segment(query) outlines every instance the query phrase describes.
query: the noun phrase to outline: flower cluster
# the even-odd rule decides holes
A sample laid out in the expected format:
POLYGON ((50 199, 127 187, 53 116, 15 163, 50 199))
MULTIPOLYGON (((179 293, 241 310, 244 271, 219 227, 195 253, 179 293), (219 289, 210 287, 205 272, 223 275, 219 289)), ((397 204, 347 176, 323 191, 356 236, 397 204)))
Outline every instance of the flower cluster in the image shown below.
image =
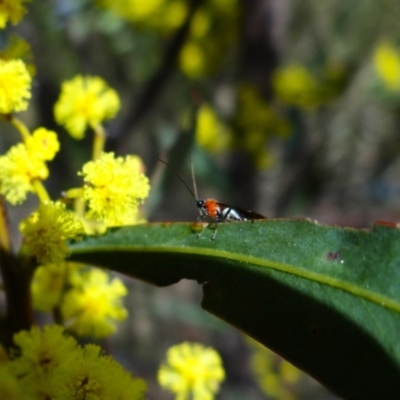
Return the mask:
POLYGON ((243 84, 240 88, 238 96, 238 108, 235 117, 235 123, 238 129, 239 135, 237 145, 245 148, 252 156, 255 164, 258 168, 263 169, 270 167, 273 163, 273 156, 266 145, 269 139, 273 137, 279 137, 283 138, 288 137, 291 130, 289 122, 275 111, 260 94, 255 87, 248 84, 243 84))
MULTIPOLYGON (((20 252, 25 256, 34 258, 38 266, 33 277, 32 290, 34 305, 43 312, 59 308, 61 317, 80 335, 104 337, 115 331, 115 322, 126 319, 127 312, 122 303, 122 299, 128 292, 122 281, 116 278, 110 281, 106 273, 94 269, 90 270, 65 262, 70 252, 66 240, 77 240, 88 230, 90 219, 105 226, 131 224, 140 221, 138 207, 149 194, 149 181, 144 174, 142 161, 137 156, 116 157, 111 153, 102 153, 106 136, 102 122, 115 116, 121 106, 118 96, 100 77, 78 76, 63 84, 60 97, 54 108, 56 119, 75 138, 82 138, 86 129, 91 128, 95 131, 94 160, 84 164, 81 174, 84 182, 81 188, 65 191, 77 194, 74 198, 77 208, 69 211, 63 201, 53 201, 42 184, 49 176, 48 162, 54 158, 60 147, 56 133, 41 127, 32 132, 11 113, 26 110, 31 93, 31 76, 23 59, 8 59, 12 55, 28 55, 26 44, 15 38, 0 58, 0 113, 21 133, 22 141, 12 146, 5 155, 0 156, 0 193, 12 204, 19 204, 26 200, 28 192, 36 194, 40 201, 38 208, 20 225, 23 241, 20 252), (81 205, 87 202, 87 211, 81 205)), ((8 6, 8 18, 4 12, 7 1, 0 6, 0 17, 16 22, 16 9, 22 10, 22 2, 15 2, 8 6)))
POLYGON ((284 103, 297 106, 309 110, 315 108, 334 99, 341 89, 345 76, 345 68, 339 63, 331 61, 326 64, 317 74, 313 73, 303 65, 297 63, 293 63, 277 69, 272 76, 272 83, 276 96, 284 103))
MULTIPOLYGON (((115 117, 120 109, 120 100, 117 93, 100 77, 78 75, 62 84, 60 95, 54 107, 55 120, 75 139, 82 139, 88 129, 94 132, 92 159, 84 164, 78 174, 82 180, 82 186, 68 189, 57 199, 53 200, 43 184, 50 174, 48 164, 61 149, 56 132, 40 127, 32 132, 13 114, 27 109, 31 95, 32 76, 35 72, 29 45, 21 39, 9 36, 7 47, 0 50, 0 119, 10 123, 21 136, 21 140, 0 157, 0 194, 13 205, 24 202, 30 192, 37 196, 38 206, 20 225, 22 242, 16 262, 18 270, 26 270, 28 279, 32 276, 30 288, 35 309, 45 312, 52 312, 54 320, 65 326, 48 325, 42 330, 34 326, 30 331, 22 331, 14 336, 14 346, 10 358, 0 345, 0 399, 45 399, 76 400, 91 399, 114 400, 143 399, 146 388, 144 381, 133 377, 110 357, 102 354, 100 347, 94 345, 78 346, 77 341, 63 332, 65 328, 77 335, 103 338, 115 332, 118 322, 126 319, 128 312, 122 302, 128 291, 122 280, 96 268, 69 262, 70 251, 69 242, 79 240, 97 224, 104 228, 139 223, 143 220, 140 208, 149 194, 150 187, 142 160, 136 156, 117 157, 114 153, 104 153, 106 133, 103 123, 115 117)), ((166 363, 161 366, 158 377, 161 385, 176 394, 178 399, 212 400, 225 377, 221 359, 214 349, 195 344, 184 343, 169 350, 166 363)), ((217 25, 215 21, 224 17, 237 19, 236 0, 212 0, 196 12, 190 30, 190 39, 179 54, 182 71, 192 78, 197 78, 214 68, 213 63, 221 60, 221 48, 226 49, 234 34, 221 28, 221 42, 217 45, 211 41, 204 40, 217 25)), ((132 20, 141 21, 145 26, 155 13, 164 13, 163 24, 156 29, 166 32, 180 26, 189 11, 185 0, 117 1, 99 0, 103 5, 132 20)), ((231 136, 212 108, 205 104, 200 110, 196 135, 200 145, 214 151, 224 149, 231 141, 231 136)), ((0 29, 19 22, 26 11, 24 4, 31 0, 3 0, 0 5, 0 29)), ((2 224, 0 228, 1 239, 8 233, 2 224)))
POLYGON ((135 23, 144 28, 156 29, 163 32, 169 32, 182 24, 187 14, 188 10, 187 3, 183 0, 150 0, 146 1, 136 0, 97 0, 99 5, 109 10, 118 16, 122 18, 135 23))
MULTIPOLYGON (((201 5, 193 16, 190 27, 188 39, 182 48, 179 55, 179 66, 182 72, 191 79, 197 79, 214 72, 221 66, 233 44, 240 28, 240 15, 239 2, 235 0, 210 0, 201 5)), ((170 34, 183 24, 189 12, 188 2, 181 0, 98 0, 97 3, 121 18, 133 22, 142 29, 150 29, 165 36, 170 34)))
POLYGON ((224 61, 238 34, 240 23, 239 5, 237 0, 228 0, 224 1, 212 0, 202 5, 196 12, 192 20, 188 40, 182 48, 179 57, 179 66, 182 72, 191 79, 197 79, 215 73, 224 61))
POLYGON ((5 399, 27 400, 43 398, 54 399, 82 399, 97 398, 105 400, 116 400, 143 399, 146 385, 143 380, 133 377, 128 373, 115 361, 110 357, 102 354, 100 347, 89 344, 82 348, 77 343, 75 339, 64 334, 62 327, 55 325, 47 325, 42 332, 37 326, 28 331, 22 331, 15 335, 14 340, 15 344, 19 349, 11 360, 7 360, 0 363, 0 398, 5 399))
POLYGON ((6 154, 0 157, 0 191, 11 204, 21 204, 30 192, 36 194, 40 201, 38 208, 20 224, 23 241, 20 252, 25 256, 34 258, 38 266, 33 277, 32 286, 34 305, 43 312, 58 309, 62 318, 80 335, 100 337, 108 336, 116 329, 115 322, 124 320, 128 314, 122 303, 122 299, 128 292, 121 280, 116 278, 110 281, 106 273, 95 269, 87 270, 83 267, 65 262, 70 252, 66 240, 77 240, 91 229, 90 222, 101 223, 104 227, 137 223, 140 219, 138 207, 149 194, 149 182, 143 171, 143 163, 138 156, 115 157, 113 153, 102 153, 106 137, 102 122, 115 116, 120 106, 118 95, 100 77, 78 76, 63 84, 60 97, 54 108, 56 119, 74 138, 81 139, 87 128, 92 128, 95 133, 93 160, 86 163, 79 174, 83 177, 83 187, 67 190, 65 197, 75 200, 76 210, 68 210, 64 201, 52 201, 42 183, 50 174, 46 163, 52 160, 61 147, 56 133, 41 127, 30 133, 24 124, 10 113, 26 108, 30 93, 31 78, 22 60, 3 61, 0 57, 0 90, 4 91, 0 103, 0 113, 9 114, 7 118, 21 134, 22 142, 12 146, 6 154))

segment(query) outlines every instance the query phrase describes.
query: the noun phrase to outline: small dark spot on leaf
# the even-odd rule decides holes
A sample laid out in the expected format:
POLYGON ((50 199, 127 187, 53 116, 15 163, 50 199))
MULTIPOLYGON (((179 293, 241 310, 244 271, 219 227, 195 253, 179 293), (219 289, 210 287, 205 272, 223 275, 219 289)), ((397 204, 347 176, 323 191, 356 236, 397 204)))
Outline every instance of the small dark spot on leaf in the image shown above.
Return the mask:
POLYGON ((340 256, 340 253, 338 252, 328 252, 326 255, 326 260, 329 261, 333 261, 337 260, 340 256))

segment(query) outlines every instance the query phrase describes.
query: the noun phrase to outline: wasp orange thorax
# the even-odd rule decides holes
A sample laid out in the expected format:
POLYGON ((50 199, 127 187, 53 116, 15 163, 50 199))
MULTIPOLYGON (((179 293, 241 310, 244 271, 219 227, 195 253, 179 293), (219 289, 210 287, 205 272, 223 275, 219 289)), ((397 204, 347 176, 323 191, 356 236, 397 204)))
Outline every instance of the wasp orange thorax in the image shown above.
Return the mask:
POLYGON ((204 200, 198 200, 196 203, 197 207, 206 215, 212 218, 217 218, 218 215, 220 211, 220 208, 218 202, 214 199, 208 199, 204 200))

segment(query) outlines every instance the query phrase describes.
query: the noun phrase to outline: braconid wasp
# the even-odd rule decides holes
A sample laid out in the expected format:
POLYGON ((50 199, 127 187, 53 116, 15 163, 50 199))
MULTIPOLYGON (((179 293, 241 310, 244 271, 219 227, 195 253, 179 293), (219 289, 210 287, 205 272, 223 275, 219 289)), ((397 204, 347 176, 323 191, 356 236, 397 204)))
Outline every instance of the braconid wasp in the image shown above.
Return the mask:
MULTIPOLYGON (((216 237, 218 223, 238 221, 251 221, 263 219, 267 219, 267 217, 253 211, 242 210, 242 209, 219 202, 213 198, 203 199, 198 199, 193 163, 191 163, 191 170, 193 186, 193 191, 187 184, 171 166, 166 162, 160 159, 156 159, 167 166, 183 184, 195 200, 200 214, 198 218, 200 222, 204 217, 209 217, 213 219, 215 223, 215 227, 212 239, 216 237)), ((199 233, 199 238, 200 236, 203 230, 199 233)))

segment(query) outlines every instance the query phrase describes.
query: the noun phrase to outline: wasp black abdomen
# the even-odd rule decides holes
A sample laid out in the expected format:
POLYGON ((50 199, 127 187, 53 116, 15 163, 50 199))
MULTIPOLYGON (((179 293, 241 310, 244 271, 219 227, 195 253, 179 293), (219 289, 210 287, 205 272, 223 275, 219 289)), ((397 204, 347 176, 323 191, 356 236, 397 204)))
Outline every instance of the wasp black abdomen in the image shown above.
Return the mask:
POLYGON ((223 208, 221 214, 221 220, 224 221, 243 221, 247 220, 237 209, 230 207, 225 207, 227 208, 223 208))

